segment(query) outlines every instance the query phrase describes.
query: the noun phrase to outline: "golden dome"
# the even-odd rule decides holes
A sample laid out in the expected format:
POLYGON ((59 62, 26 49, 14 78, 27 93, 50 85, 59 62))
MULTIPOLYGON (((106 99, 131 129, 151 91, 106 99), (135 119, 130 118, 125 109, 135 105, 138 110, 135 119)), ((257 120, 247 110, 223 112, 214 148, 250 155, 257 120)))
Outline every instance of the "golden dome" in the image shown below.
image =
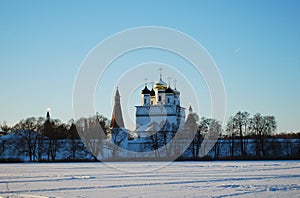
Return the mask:
POLYGON ((167 85, 161 78, 160 81, 156 82, 154 85, 154 89, 163 90, 167 89, 167 85))

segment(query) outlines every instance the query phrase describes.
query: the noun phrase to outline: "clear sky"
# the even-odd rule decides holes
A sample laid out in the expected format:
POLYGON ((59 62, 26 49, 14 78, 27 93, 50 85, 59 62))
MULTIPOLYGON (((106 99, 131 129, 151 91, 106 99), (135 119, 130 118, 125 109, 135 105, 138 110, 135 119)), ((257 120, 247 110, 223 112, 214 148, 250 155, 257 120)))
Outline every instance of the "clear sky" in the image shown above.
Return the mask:
MULTIPOLYGON (((227 101, 227 117, 234 114, 239 110, 247 111, 253 115, 257 112, 267 115, 274 115, 278 123, 278 132, 285 131, 300 131, 300 88, 300 1, 153 1, 6 1, 2 0, 0 6, 0 122, 6 121, 13 124, 24 118, 32 116, 45 116, 47 107, 50 107, 52 116, 65 122, 72 118, 72 98, 73 84, 80 65, 87 54, 100 42, 109 36, 122 30, 142 26, 162 26, 176 29, 191 36, 204 46, 211 55, 220 69, 226 89, 227 101)), ((123 89, 130 87, 135 91, 132 96, 132 104, 139 103, 139 89, 142 85, 141 79, 147 77, 151 80, 158 80, 159 73, 156 67, 152 74, 140 73, 141 78, 134 85, 123 83, 119 85, 121 94, 123 89)), ((108 104, 102 98, 101 94, 107 94, 98 88, 96 95, 96 111, 110 118, 112 102, 108 104)), ((193 104, 184 93, 186 87, 178 80, 178 88, 181 92, 183 105, 193 104)), ((203 101, 199 98, 200 116, 209 116, 209 110, 203 101)), ((162 60, 159 53, 150 51, 151 56, 141 59, 141 63, 154 57, 158 58, 153 61, 162 60)), ((132 61, 139 57, 138 51, 135 57, 130 55, 126 58, 132 61)), ((207 98, 205 91, 203 91, 203 98, 207 98)), ((118 67, 116 66, 112 72, 117 72, 118 67)), ((181 79, 174 73, 173 78, 181 79)), ((134 107, 128 111, 134 113, 134 107)), ((107 87, 115 87, 114 83, 107 87)), ((163 72, 170 72, 167 68, 163 72)), ((121 104, 126 108, 128 104, 121 104)), ((145 50, 142 55, 148 54, 145 50)), ((201 99, 201 93, 197 93, 201 99)), ((118 63, 122 65, 121 59, 118 63)))

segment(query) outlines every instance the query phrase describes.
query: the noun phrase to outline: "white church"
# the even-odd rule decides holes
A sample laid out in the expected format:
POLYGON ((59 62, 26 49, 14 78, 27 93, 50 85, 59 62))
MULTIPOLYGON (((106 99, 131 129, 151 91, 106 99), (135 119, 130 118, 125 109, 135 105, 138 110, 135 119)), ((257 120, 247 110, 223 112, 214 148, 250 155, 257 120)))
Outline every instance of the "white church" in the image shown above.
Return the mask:
MULTIPOLYGON (((184 126, 185 118, 185 108, 180 105, 180 92, 176 88, 176 84, 173 89, 170 84, 165 83, 162 78, 162 74, 160 74, 160 79, 156 83, 152 85, 152 89, 150 91, 146 83, 144 88, 141 92, 142 103, 140 106, 136 106, 136 129, 131 133, 135 134, 135 138, 146 138, 150 136, 154 133, 162 130, 166 130, 176 132, 179 128, 184 126)), ((125 129, 122 113, 121 107, 119 89, 116 90, 114 108, 112 116, 110 128, 112 129, 112 132, 116 131, 121 128, 125 129)))
POLYGON ((139 137, 146 137, 150 135, 152 131, 159 131, 162 126, 167 125, 172 130, 176 131, 179 127, 183 127, 185 120, 185 108, 180 106, 180 92, 174 86, 174 90, 162 80, 162 76, 160 73, 160 77, 159 81, 154 84, 151 90, 148 89, 147 84, 141 92, 142 98, 142 106, 136 106, 136 128, 135 132, 137 133, 139 137), (157 123, 156 127, 153 123, 157 123), (159 128, 155 130, 153 127, 159 128))

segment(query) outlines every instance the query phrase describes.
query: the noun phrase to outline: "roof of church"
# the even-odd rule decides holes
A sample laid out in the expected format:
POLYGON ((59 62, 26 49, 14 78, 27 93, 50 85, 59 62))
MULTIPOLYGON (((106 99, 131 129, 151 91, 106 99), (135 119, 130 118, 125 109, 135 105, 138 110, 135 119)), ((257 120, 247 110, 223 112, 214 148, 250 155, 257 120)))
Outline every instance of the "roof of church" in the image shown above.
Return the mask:
POLYGON ((150 94, 151 93, 149 89, 148 90, 147 85, 144 86, 146 87, 142 90, 142 94, 150 94))
POLYGON ((155 92, 153 88, 152 88, 150 92, 150 96, 155 96, 155 92))
POLYGON ((46 120, 50 120, 50 113, 48 109, 46 115, 46 120))
POLYGON ((170 87, 170 85, 165 91, 165 93, 174 93, 174 92, 170 87))
POLYGON ((178 96, 180 95, 180 93, 176 88, 173 90, 175 95, 178 96))
POLYGON ((118 88, 118 86, 116 90, 115 96, 119 96, 118 97, 120 96, 118 88))
POLYGON ((156 84, 163 85, 167 85, 167 83, 162 80, 162 78, 160 78, 160 79, 157 83, 156 81, 156 84))
POLYGON ((155 83, 154 88, 157 89, 167 89, 167 83, 165 83, 162 79, 162 78, 161 76, 159 81, 155 83))

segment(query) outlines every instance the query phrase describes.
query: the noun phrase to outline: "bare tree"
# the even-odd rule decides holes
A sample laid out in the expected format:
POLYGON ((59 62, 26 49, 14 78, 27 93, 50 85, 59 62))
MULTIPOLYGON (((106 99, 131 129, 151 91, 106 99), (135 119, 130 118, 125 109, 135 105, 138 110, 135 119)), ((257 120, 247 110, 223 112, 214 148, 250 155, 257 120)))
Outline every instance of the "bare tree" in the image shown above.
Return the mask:
POLYGON ((56 160, 56 157, 58 150, 61 146, 60 141, 58 140, 63 139, 62 135, 66 130, 66 129, 62 123, 57 119, 53 119, 55 120, 46 120, 44 124, 44 128, 43 129, 42 134, 47 137, 47 140, 44 141, 45 146, 48 160, 56 160))
POLYGON ((36 159, 37 155, 37 145, 38 139, 40 134, 38 133, 39 125, 40 125, 39 121, 40 120, 33 117, 22 120, 17 124, 14 126, 14 130, 17 131, 20 138, 20 142, 23 146, 20 148, 20 152, 21 152, 28 155, 29 159, 30 162, 36 159))
POLYGON ((38 133, 37 140, 37 160, 40 161, 42 160, 43 155, 46 151, 45 142, 46 137, 42 134, 43 132, 45 120, 43 117, 39 117, 38 119, 37 117, 37 129, 38 133))
POLYGON ((151 130, 150 133, 151 135, 149 137, 151 141, 151 146, 150 146, 151 148, 150 149, 155 151, 155 156, 159 158, 160 157, 160 153, 158 151, 159 147, 160 149, 161 143, 160 134, 158 130, 159 126, 157 122, 153 121, 154 122, 150 123, 149 128, 151 130))
POLYGON ((196 159, 198 155, 197 156, 200 145, 198 144, 200 143, 198 139, 199 136, 197 136, 198 128, 197 123, 199 119, 198 115, 194 113, 190 113, 187 118, 184 127, 186 132, 189 137, 188 138, 188 139, 192 139, 189 149, 191 152, 194 159, 196 159))
POLYGON ((199 124, 196 136, 196 145, 197 157, 204 157, 205 155, 207 144, 209 142, 205 141, 203 143, 203 137, 207 135, 209 131, 209 126, 212 120, 213 119, 202 117, 199 124))
MULTIPOLYGON (((214 119, 212 119, 209 125, 208 135, 210 140, 214 140, 220 136, 222 131, 222 128, 220 122, 214 119)), ((212 145, 214 142, 214 158, 217 159, 219 158, 220 148, 220 143, 217 139, 215 142, 211 141, 210 142, 212 145)))
POLYGON ((76 128, 81 138, 85 145, 94 156, 94 160, 96 161, 99 159, 97 158, 99 154, 103 155, 102 150, 103 152, 103 146, 102 144, 104 139, 107 139, 108 131, 108 119, 103 116, 97 114, 97 115, 92 117, 86 118, 80 118, 80 119, 76 121, 76 128))
POLYGON ((79 149, 81 148, 79 144, 81 142, 76 127, 76 125, 75 125, 73 120, 70 120, 69 123, 68 135, 68 139, 70 139, 70 155, 71 159, 75 160, 74 159, 76 158, 76 154, 79 149))
POLYGON ((234 123, 231 123, 233 128, 239 136, 240 138, 240 145, 241 155, 243 156, 247 155, 246 154, 244 146, 244 140, 243 136, 246 135, 249 122, 249 114, 248 112, 244 112, 238 111, 234 117, 232 118, 232 122, 234 123))
POLYGON ((231 158, 235 156, 235 139, 236 135, 237 131, 236 133, 236 128, 234 120, 235 119, 231 116, 228 121, 227 124, 226 129, 227 135, 230 141, 230 154, 231 158))
POLYGON ((262 116, 261 114, 257 113, 250 119, 250 123, 249 127, 251 131, 255 134, 257 138, 256 145, 256 155, 259 156, 265 156, 265 150, 264 146, 265 142, 265 137, 272 134, 276 129, 277 125, 274 116, 262 116))
POLYGON ((67 126, 65 124, 61 123, 56 123, 54 126, 54 133, 49 140, 51 142, 50 146, 51 156, 51 160, 56 160, 56 157, 59 150, 62 146, 62 142, 61 141, 67 138, 67 134, 66 136, 67 130, 67 126))
POLYGON ((164 122, 163 120, 160 124, 160 130, 159 132, 161 136, 163 141, 163 145, 165 146, 165 156, 168 157, 170 156, 170 150, 168 144, 169 142, 172 138, 171 129, 171 125, 169 121, 167 120, 164 122))

